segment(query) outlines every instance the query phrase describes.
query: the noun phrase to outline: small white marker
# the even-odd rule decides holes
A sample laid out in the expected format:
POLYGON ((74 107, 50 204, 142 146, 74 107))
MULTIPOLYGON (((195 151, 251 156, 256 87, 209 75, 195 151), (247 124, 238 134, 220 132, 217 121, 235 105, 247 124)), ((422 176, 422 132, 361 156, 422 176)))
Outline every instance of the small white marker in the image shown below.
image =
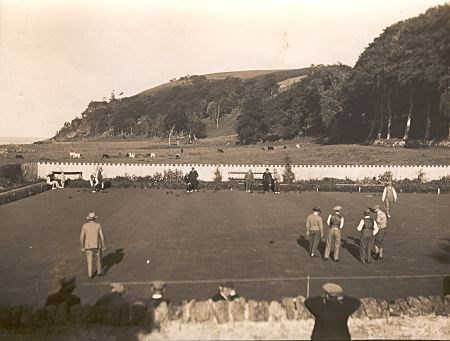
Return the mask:
POLYGON ((150 262, 150 260, 148 258, 146 262, 148 265, 150 262))
POLYGON ((437 193, 439 196, 440 194, 440 188, 438 188, 437 193))
POLYGON ((30 244, 29 248, 32 249, 32 246, 30 244))

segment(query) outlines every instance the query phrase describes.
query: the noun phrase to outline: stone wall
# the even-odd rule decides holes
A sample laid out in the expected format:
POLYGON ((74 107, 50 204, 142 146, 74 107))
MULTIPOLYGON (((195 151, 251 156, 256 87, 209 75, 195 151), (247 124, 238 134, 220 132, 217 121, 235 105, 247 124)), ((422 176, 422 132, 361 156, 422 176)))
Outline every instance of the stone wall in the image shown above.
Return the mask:
MULTIPOLYGON (((130 303, 125 301, 121 304, 116 304, 107 309, 100 309, 96 306, 86 305, 73 305, 68 309, 64 305, 41 308, 34 308, 25 306, 15 307, 0 307, 0 328, 9 329, 21 329, 30 330, 55 324, 78 325, 86 326, 93 324, 98 324, 118 326, 146 326, 151 328, 164 325, 174 321, 184 324, 225 324, 244 321, 259 322, 271 322, 303 320, 313 319, 311 315, 304 305, 304 296, 284 298, 280 301, 257 301, 241 298, 231 302, 222 301, 218 302, 190 300, 177 304, 163 302, 155 310, 141 301, 130 303)), ((352 317, 356 319, 378 319, 391 317, 450 316, 450 295, 443 297, 435 296, 427 297, 423 296, 402 298, 389 302, 381 299, 369 298, 362 298, 360 307, 352 317)))
MULTIPOLYGON (((91 163, 75 162, 71 163, 45 162, 39 162, 37 165, 37 170, 36 174, 38 178, 44 178, 53 171, 76 172, 82 172, 82 178, 87 181, 98 166, 102 166, 104 178, 114 178, 120 176, 128 176, 143 177, 152 176, 156 173, 162 173, 169 170, 173 171, 178 170, 183 172, 183 174, 188 173, 193 166, 199 174, 199 180, 204 181, 214 181, 217 168, 222 175, 222 181, 228 181, 230 178, 243 177, 235 172, 245 172, 250 168, 256 173, 263 173, 267 167, 271 172, 276 168, 280 174, 284 173, 285 165, 223 165, 201 164, 156 164, 134 163, 91 163)), ((394 180, 411 179, 417 179, 419 174, 423 172, 425 180, 438 180, 445 176, 450 176, 450 165, 432 166, 419 166, 382 165, 378 166, 364 165, 292 165, 292 171, 295 175, 295 180, 308 180, 330 178, 361 180, 367 177, 373 178, 381 175, 388 171, 392 172, 394 180)))

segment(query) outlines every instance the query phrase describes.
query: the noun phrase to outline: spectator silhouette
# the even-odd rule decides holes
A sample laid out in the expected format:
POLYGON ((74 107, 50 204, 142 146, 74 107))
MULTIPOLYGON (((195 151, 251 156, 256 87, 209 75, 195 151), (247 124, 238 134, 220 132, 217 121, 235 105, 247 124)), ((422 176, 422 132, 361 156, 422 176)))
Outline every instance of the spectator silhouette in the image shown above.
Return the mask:
POLYGON ((48 295, 45 305, 46 307, 54 305, 56 308, 61 305, 65 306, 67 312, 69 311, 70 307, 76 304, 80 304, 80 298, 72 293, 76 288, 76 281, 75 277, 72 277, 67 280, 64 278, 60 278, 60 289, 56 293, 48 295))
POLYGON ((124 252, 123 248, 118 248, 113 252, 108 254, 102 259, 103 267, 103 275, 106 275, 111 268, 113 266, 119 264, 122 260, 124 256, 124 252))
POLYGON ((128 303, 122 297, 125 292, 124 284, 118 283, 111 283, 111 292, 99 298, 95 305, 95 319, 98 321, 104 321, 109 324, 114 325, 120 325, 120 317, 122 307, 128 303))
POLYGON ((312 297, 305 300, 305 305, 310 312, 314 315, 315 323, 311 337, 311 340, 350 340, 351 338, 347 324, 349 317, 359 308, 360 304, 359 299, 343 295, 343 289, 339 285, 332 283, 328 283, 323 286, 324 295, 320 296, 312 297))

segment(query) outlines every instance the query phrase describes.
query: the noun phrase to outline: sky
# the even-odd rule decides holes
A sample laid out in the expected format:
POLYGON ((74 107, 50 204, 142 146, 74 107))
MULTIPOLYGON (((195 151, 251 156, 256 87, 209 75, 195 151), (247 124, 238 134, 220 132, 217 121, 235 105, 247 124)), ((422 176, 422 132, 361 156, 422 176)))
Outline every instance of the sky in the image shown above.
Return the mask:
POLYGON ((364 48, 388 26, 424 12, 430 7, 445 3, 445 0, 247 0, 206 0, 146 1, 132 0, 124 1, 0 0, 0 136, 13 136, 52 137, 66 121, 70 121, 83 111, 91 100, 100 100, 104 97, 110 98, 111 90, 129 96, 181 76, 228 71, 302 68, 314 64, 331 64, 339 62, 353 66, 364 48))

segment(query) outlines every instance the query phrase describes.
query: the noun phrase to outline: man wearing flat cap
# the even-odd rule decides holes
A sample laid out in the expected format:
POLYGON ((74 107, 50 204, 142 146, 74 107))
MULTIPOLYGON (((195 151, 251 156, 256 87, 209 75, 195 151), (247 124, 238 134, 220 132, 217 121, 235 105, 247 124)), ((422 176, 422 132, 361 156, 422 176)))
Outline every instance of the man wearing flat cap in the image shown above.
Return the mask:
POLYGON ((232 301, 235 299, 239 298, 239 297, 236 292, 233 284, 228 282, 228 283, 221 284, 220 283, 218 292, 213 296, 212 296, 211 300, 214 302, 221 301, 232 301))
POLYGON ((153 315, 155 309, 159 307, 158 306, 164 302, 169 305, 169 301, 164 298, 164 295, 166 287, 166 283, 165 283, 161 281, 153 281, 150 286, 150 298, 146 298, 144 301, 147 305, 147 307, 151 309, 153 315))
POLYGON ((334 213, 329 215, 327 221, 329 228, 324 258, 325 262, 329 257, 331 251, 334 247, 333 258, 335 262, 339 262, 339 253, 341 245, 341 230, 344 225, 344 219, 341 215, 342 206, 335 206, 333 209, 334 213))
POLYGON ((378 226, 379 230, 375 237, 375 247, 376 259, 383 259, 383 243, 387 230, 387 217, 385 213, 381 210, 381 206, 379 205, 375 205, 372 210, 376 213, 376 222, 378 226))
POLYGON ((90 221, 82 225, 80 239, 81 247, 81 251, 86 252, 87 262, 88 276, 91 281, 93 277, 93 270, 94 254, 97 259, 97 275, 102 275, 102 251, 105 250, 105 241, 101 225, 96 221, 97 217, 95 212, 90 212, 87 218, 90 221))
POLYGON ((263 174, 263 188, 264 192, 268 192, 270 188, 270 186, 272 182, 272 175, 267 167, 266 170, 263 174))
POLYGON ((365 264, 366 263, 371 263, 372 257, 371 252, 374 246, 375 236, 378 232, 378 226, 375 220, 370 217, 371 210, 368 208, 364 210, 364 218, 362 219, 356 229, 361 232, 360 237, 360 261, 365 264))
POLYGON ((311 340, 350 340, 351 338, 348 327, 348 318, 360 307, 360 301, 356 298, 344 295, 342 287, 333 283, 326 283, 322 288, 324 293, 323 296, 319 296, 307 298, 304 303, 307 308, 313 315, 315 319, 315 323, 311 337, 311 340))
POLYGON ((323 222, 321 217, 319 214, 321 211, 320 207, 313 207, 313 213, 307 217, 306 226, 306 234, 309 238, 309 253, 311 257, 316 257, 319 253, 318 249, 317 249, 320 242, 321 238, 323 238, 323 222))

